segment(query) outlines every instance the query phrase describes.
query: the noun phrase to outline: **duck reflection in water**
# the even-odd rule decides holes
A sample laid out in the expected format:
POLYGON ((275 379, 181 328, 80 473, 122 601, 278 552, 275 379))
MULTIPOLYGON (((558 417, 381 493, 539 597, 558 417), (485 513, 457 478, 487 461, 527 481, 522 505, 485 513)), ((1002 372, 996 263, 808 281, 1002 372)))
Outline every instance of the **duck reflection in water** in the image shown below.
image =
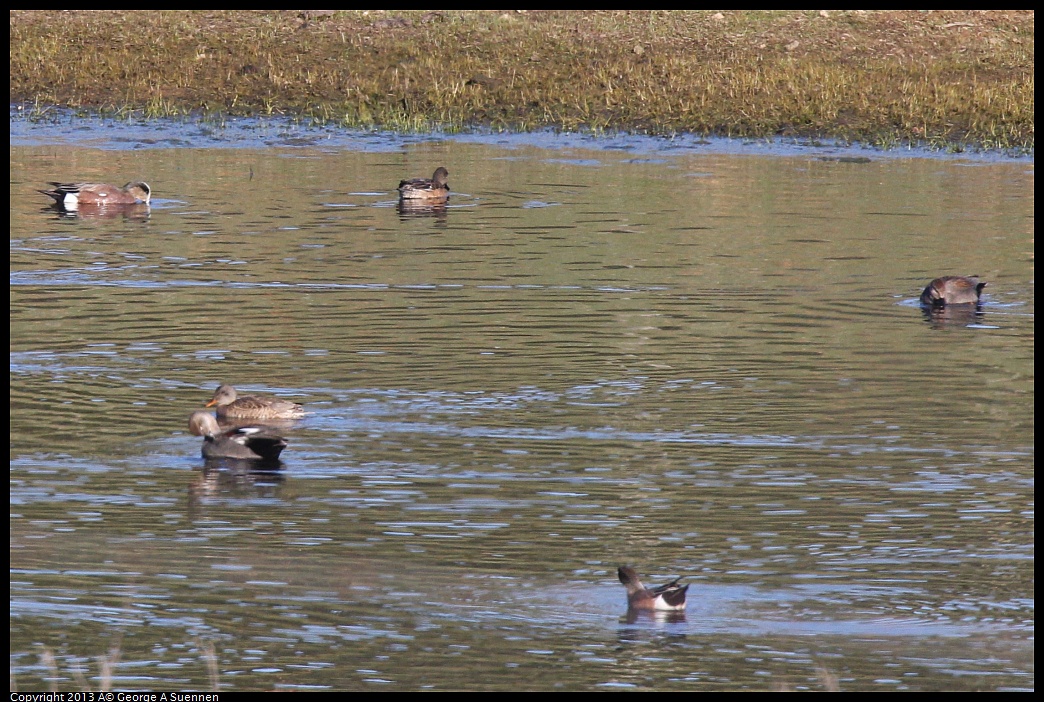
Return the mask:
POLYGON ((933 328, 959 327, 980 324, 984 323, 985 317, 982 307, 978 305, 959 305, 933 308, 922 307, 922 312, 925 319, 933 328))
POLYGON ((217 458, 205 460, 204 468, 193 478, 188 487, 188 504, 190 519, 198 519, 210 507, 223 508, 228 498, 254 499, 259 498, 278 498, 285 479, 285 474, 280 463, 269 463, 238 459, 217 458))
POLYGON ((112 206, 105 206, 83 205, 75 209, 67 209, 59 205, 54 205, 43 208, 42 212, 51 213, 58 219, 105 220, 111 220, 122 219, 127 221, 146 222, 151 218, 151 209, 149 205, 138 204, 140 205, 112 206))
POLYGON ((446 222, 447 210, 447 204, 446 200, 440 201, 408 200, 400 200, 395 208, 403 220, 425 217, 433 217, 441 223, 446 222))

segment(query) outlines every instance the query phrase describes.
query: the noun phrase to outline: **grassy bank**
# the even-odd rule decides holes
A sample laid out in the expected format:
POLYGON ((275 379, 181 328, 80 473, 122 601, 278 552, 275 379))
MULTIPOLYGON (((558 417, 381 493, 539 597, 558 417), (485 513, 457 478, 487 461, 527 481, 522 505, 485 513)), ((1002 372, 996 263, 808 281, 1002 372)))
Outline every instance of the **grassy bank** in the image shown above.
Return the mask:
POLYGON ((515 131, 546 128, 634 131, 655 134, 691 133, 747 137, 790 136, 854 140, 881 145, 912 141, 939 147, 1032 148, 1034 138, 1033 11, 601 11, 199 11, 15 11, 10 13, 10 101, 33 105, 39 115, 48 104, 161 117, 199 111, 240 114, 288 114, 349 126, 402 130, 457 129, 479 125, 515 131))

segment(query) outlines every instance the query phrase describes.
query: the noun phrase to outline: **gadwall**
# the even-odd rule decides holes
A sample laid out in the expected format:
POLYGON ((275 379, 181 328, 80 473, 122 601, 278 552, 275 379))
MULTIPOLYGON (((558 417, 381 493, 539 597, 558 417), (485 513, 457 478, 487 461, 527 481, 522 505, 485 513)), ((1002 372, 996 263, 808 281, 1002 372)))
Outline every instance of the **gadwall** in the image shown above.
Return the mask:
POLYGON ((926 286, 920 297, 921 304, 935 308, 951 305, 979 305, 982 290, 987 284, 975 276, 944 276, 934 280, 926 286))
POLYGON ((266 433, 265 429, 258 427, 242 427, 223 432, 214 416, 199 409, 190 416, 189 429, 192 434, 204 437, 202 456, 207 459, 230 459, 277 462, 282 451, 287 445, 287 441, 281 437, 266 433))
POLYGON ((679 579, 658 587, 646 588, 641 582, 636 571, 628 566, 621 566, 618 570, 619 581, 627 588, 629 609, 658 610, 674 611, 683 610, 686 605, 686 592, 689 586, 678 585, 679 579))
POLYGON ((131 182, 120 188, 112 185, 92 183, 71 183, 49 182, 55 189, 37 191, 54 199, 56 205, 69 209, 76 209, 79 205, 96 206, 149 204, 151 196, 150 186, 143 182, 131 182))
POLYGON ((420 178, 401 181, 398 187, 401 200, 422 200, 445 199, 449 193, 449 188, 447 182, 448 172, 446 168, 440 167, 435 170, 431 179, 420 178))
POLYGON ((204 407, 216 407, 217 416, 224 418, 255 419, 259 420, 274 419, 298 419, 305 416, 305 411, 301 405, 281 398, 252 396, 238 396, 235 388, 227 384, 223 384, 217 389, 212 398, 204 407))

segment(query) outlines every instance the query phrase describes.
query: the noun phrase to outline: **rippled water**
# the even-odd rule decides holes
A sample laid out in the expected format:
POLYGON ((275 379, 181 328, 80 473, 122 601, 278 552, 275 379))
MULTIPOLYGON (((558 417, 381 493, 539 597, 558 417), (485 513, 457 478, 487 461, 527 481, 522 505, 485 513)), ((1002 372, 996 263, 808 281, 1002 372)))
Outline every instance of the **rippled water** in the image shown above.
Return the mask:
POLYGON ((984 690, 1033 688, 1033 162, 869 154, 869 163, 834 149, 766 149, 623 138, 501 137, 414 138, 298 130, 257 123, 239 132, 170 124, 139 126, 74 122, 62 129, 11 124, 11 683, 20 689, 331 689, 984 690), (282 429, 291 442, 278 473, 205 466, 185 423, 220 383, 303 402, 310 416, 282 429), (139 180, 152 184, 153 208, 112 217, 60 218, 35 191, 51 180, 139 180), (615 567, 629 562, 653 583, 677 575, 692 585, 684 618, 629 617, 615 567), (978 274, 990 282, 982 315, 926 320, 915 299, 928 280, 941 274, 978 274), (400 178, 429 175, 438 164, 449 168, 453 197, 442 212, 400 212, 393 191, 400 178))

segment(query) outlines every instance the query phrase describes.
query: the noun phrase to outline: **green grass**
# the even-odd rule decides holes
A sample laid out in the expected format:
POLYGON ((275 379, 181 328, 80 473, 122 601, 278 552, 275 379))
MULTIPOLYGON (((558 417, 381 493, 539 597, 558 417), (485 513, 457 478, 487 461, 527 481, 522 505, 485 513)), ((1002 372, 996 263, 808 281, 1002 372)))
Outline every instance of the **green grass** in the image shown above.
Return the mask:
POLYGON ((673 11, 339 11, 328 15, 296 11, 104 12, 16 11, 10 14, 11 101, 45 110, 48 105, 154 117, 190 114, 290 115, 323 123, 404 131, 457 130, 479 125, 497 130, 619 130, 660 135, 686 133, 753 138, 782 136, 837 139, 885 146, 913 142, 940 148, 1032 149, 1034 136, 1033 11, 759 11, 755 12, 673 11))

